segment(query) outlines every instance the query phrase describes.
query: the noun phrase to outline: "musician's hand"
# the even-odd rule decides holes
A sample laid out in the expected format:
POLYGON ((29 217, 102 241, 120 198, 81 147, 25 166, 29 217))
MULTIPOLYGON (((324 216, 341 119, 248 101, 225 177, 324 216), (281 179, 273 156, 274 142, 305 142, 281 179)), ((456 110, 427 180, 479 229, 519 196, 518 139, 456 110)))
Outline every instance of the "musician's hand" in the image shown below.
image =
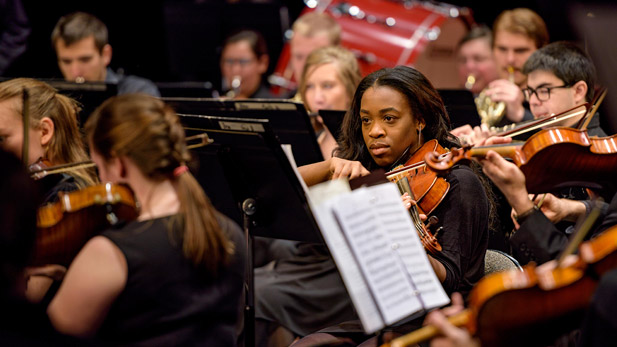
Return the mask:
POLYGON ((540 265, 536 267, 535 271, 538 276, 543 276, 551 272, 557 268, 557 266, 564 267, 572 266, 579 260, 579 256, 572 254, 568 254, 560 265, 557 260, 551 260, 540 265))
POLYGON ((476 143, 476 146, 487 146, 501 144, 505 144, 510 143, 512 142, 512 138, 506 137, 496 136, 492 136, 488 138, 479 142, 480 143, 476 143))
POLYGON ((540 206, 540 209, 545 215, 552 223, 556 223, 560 221, 565 217, 566 213, 564 206, 566 202, 563 202, 552 194, 549 193, 545 194, 538 194, 540 195, 530 194, 529 199, 533 199, 533 203, 537 206, 540 206))
POLYGON ((524 109, 523 105, 524 97, 522 91, 516 84, 505 79, 500 79, 491 82, 485 92, 486 95, 490 97, 493 102, 504 102, 506 105, 506 118, 512 122, 521 122, 524 116, 524 109))
MULTIPOLYGON (((563 198, 559 198, 549 193, 545 194, 542 194, 535 197, 534 204, 540 206, 540 209, 552 223, 556 223, 564 220, 574 222, 578 220, 582 215, 586 214, 586 207, 582 202, 563 198)), ((534 199, 531 195, 529 199, 534 199)))
POLYGON ((484 172, 504 194, 510 204, 515 210, 518 215, 533 208, 533 204, 529 199, 525 184, 525 177, 522 171, 514 164, 509 162, 493 151, 489 151, 484 159, 479 160, 484 172))
POLYGON ((25 297, 31 302, 36 303, 40 303, 55 280, 58 281, 62 280, 67 270, 65 266, 52 264, 38 267, 27 267, 24 272, 27 281, 25 293, 25 297))
POLYGON ((454 129, 449 132, 452 134, 452 135, 460 138, 463 135, 469 135, 472 131, 473 133, 473 128, 468 124, 461 126, 454 129))
POLYGON ((481 124, 481 126, 472 127, 468 125, 463 126, 452 130, 451 133, 459 138, 461 144, 466 145, 479 145, 493 134, 491 131, 485 124, 481 124))
POLYGON ((25 273, 26 277, 37 276, 42 276, 50 278, 57 281, 62 280, 67 270, 67 268, 61 265, 55 264, 49 264, 49 265, 34 267, 30 267, 26 268, 25 273))
MULTIPOLYGON (((411 198, 408 193, 404 193, 401 197, 401 198, 406 209, 408 210, 413 206, 417 204, 416 201, 411 198)), ((427 217, 425 214, 419 214, 421 221, 426 221, 427 217)))
POLYGON ((518 230, 520 228, 520 224, 518 223, 517 218, 516 220, 517 215, 516 211, 512 208, 511 210, 511 214, 510 216, 513 223, 514 229, 514 230, 518 230))
POLYGON ((361 163, 357 161, 352 161, 335 157, 330 158, 330 167, 331 179, 347 178, 351 179, 367 175, 371 173, 367 169, 363 167, 361 163))
POLYGON ((479 341, 473 338, 472 337, 467 330, 455 326, 447 320, 447 316, 449 316, 460 312, 464 309, 462 296, 458 293, 453 293, 452 298, 452 305, 443 309, 430 312, 423 323, 429 324, 437 328, 441 332, 442 336, 436 337, 431 340, 430 346, 435 347, 448 346, 469 347, 474 346, 479 346, 479 341))
POLYGON ((410 197, 408 193, 404 193, 401 197, 403 203, 406 209, 409 210, 413 204, 414 205, 415 205, 415 201, 410 197))

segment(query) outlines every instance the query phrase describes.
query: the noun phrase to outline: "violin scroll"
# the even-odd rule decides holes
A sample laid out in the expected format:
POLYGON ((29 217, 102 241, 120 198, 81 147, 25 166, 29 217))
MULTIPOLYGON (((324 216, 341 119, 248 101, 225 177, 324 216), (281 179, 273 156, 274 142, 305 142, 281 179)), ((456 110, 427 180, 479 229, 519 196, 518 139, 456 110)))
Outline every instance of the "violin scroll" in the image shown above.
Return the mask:
POLYGON ((469 151, 472 147, 472 145, 467 145, 461 148, 452 148, 450 152, 443 154, 435 151, 427 153, 425 156, 426 165, 439 174, 445 173, 452 169, 452 167, 462 160, 468 161, 471 157, 469 151))
POLYGON ((46 176, 47 175, 46 170, 54 165, 48 160, 41 157, 37 161, 32 164, 28 166, 28 171, 31 175, 31 176, 34 180, 38 180, 46 176))

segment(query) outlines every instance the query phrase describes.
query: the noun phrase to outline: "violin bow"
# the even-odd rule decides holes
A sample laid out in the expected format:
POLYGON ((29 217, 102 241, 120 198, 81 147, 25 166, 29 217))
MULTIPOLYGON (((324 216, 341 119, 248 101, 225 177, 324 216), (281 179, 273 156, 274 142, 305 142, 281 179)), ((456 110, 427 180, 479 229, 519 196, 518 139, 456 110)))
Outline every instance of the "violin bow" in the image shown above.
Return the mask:
POLYGON ((558 258, 558 267, 561 265, 568 255, 572 254, 578 247, 590 230, 600 215, 601 211, 601 203, 604 199, 598 198, 595 202, 594 206, 587 217, 584 218, 579 224, 579 226, 572 236, 566 247, 563 251, 558 258))
POLYGON ((34 170, 30 172, 31 177, 37 179, 44 177, 47 175, 75 171, 81 169, 85 169, 96 166, 94 162, 90 160, 84 160, 86 161, 77 162, 73 163, 63 164, 42 168, 44 169, 34 170))
POLYGON ((22 112, 23 130, 22 153, 22 160, 24 164, 24 167, 28 168, 29 156, 29 125, 30 121, 29 112, 29 93, 27 88, 23 88, 22 95, 22 112))
POLYGON ((523 126, 519 128, 515 128, 500 134, 494 134, 499 136, 508 137, 514 137, 533 130, 540 128, 545 127, 554 123, 560 122, 567 119, 579 116, 584 115, 588 113, 589 105, 588 103, 584 103, 586 104, 579 105, 566 111, 556 115, 552 115, 542 119, 536 120, 523 126))
POLYGON ((600 105, 606 96, 607 94, 607 88, 603 88, 599 94, 588 114, 587 116, 583 117, 581 123, 578 127, 578 129, 585 130, 587 129, 588 125, 598 109, 600 105))

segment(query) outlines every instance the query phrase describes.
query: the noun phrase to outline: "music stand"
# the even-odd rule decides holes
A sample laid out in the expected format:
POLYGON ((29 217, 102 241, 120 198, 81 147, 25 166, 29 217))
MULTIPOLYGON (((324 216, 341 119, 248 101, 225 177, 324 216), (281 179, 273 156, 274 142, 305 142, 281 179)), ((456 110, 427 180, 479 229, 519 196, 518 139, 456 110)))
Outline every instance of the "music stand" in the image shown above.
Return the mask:
POLYGON ((62 94, 70 97, 81 103, 82 109, 78 116, 79 124, 83 126, 92 112, 101 104, 110 97, 117 95, 117 85, 112 83, 96 82, 90 82, 78 83, 61 80, 54 79, 50 80, 42 80, 57 89, 62 94))
POLYGON ((463 89, 439 89, 438 92, 442 98, 449 116, 452 128, 456 128, 468 124, 473 127, 481 125, 481 120, 476 107, 473 94, 469 90, 463 89))
POLYGON ((289 100, 269 99, 225 100, 220 99, 194 98, 161 98, 180 114, 190 114, 237 118, 262 119, 268 119, 272 130, 282 144, 291 144, 296 162, 300 166, 324 160, 307 112, 303 104, 289 100))
POLYGON ((347 111, 343 110, 329 110, 323 109, 318 111, 319 116, 321 116, 326 127, 334 137, 336 140, 339 137, 341 130, 344 117, 347 111))
POLYGON ((157 82, 155 83, 162 97, 179 97, 202 98, 210 98, 214 97, 213 93, 214 91, 212 83, 208 81, 204 82, 196 82, 187 81, 183 82, 157 82))
POLYGON ((322 236, 312 214, 302 187, 290 163, 270 128, 268 120, 191 115, 180 114, 180 119, 185 128, 187 137, 203 134, 207 134, 207 139, 202 139, 195 145, 189 142, 194 154, 199 160, 200 167, 194 174, 217 209, 243 225, 247 244, 246 284, 247 290, 245 309, 245 346, 254 346, 253 262, 252 237, 257 236, 323 243, 322 236))

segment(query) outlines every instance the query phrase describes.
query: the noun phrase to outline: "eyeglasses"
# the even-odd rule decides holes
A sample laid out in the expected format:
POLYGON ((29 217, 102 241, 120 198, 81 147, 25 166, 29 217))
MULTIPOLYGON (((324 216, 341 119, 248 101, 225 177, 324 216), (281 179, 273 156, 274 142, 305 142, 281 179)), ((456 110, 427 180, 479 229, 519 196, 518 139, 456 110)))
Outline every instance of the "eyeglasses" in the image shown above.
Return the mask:
POLYGON ((254 59, 235 59, 227 58, 222 60, 225 65, 227 65, 231 66, 235 64, 239 64, 242 67, 247 66, 256 60, 254 59))
POLYGON ((550 93, 552 89, 565 88, 569 88, 572 86, 570 85, 563 85, 561 86, 542 87, 535 89, 529 87, 522 89, 522 91, 526 100, 529 101, 532 95, 535 94, 539 101, 548 101, 550 98, 550 93))

